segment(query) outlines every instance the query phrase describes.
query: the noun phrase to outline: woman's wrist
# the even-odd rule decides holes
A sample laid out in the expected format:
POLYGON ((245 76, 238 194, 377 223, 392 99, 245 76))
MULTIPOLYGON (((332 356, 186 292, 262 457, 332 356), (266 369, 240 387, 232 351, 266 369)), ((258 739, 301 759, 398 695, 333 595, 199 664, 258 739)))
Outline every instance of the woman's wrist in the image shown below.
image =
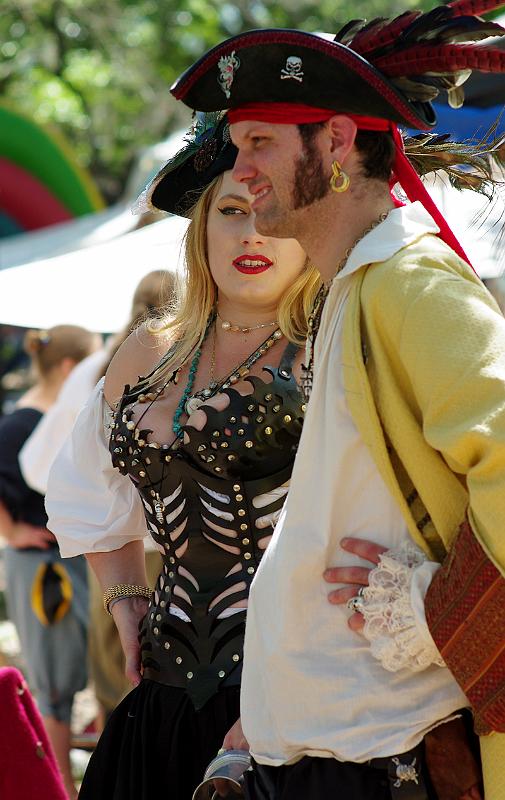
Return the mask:
POLYGON ((114 619, 117 616, 122 614, 121 608, 126 609, 126 613, 131 611, 138 612, 139 616, 144 616, 149 603, 148 599, 144 597, 134 596, 121 596, 113 599, 109 604, 109 613, 114 619), (115 608, 117 613, 113 613, 115 608), (126 602, 120 602, 122 601, 128 601, 126 602))
POLYGON ((125 599, 133 597, 140 597, 149 600, 152 592, 150 588, 144 585, 128 583, 119 583, 108 587, 103 594, 103 605, 106 612, 111 614, 111 604, 112 604, 121 599, 125 599))

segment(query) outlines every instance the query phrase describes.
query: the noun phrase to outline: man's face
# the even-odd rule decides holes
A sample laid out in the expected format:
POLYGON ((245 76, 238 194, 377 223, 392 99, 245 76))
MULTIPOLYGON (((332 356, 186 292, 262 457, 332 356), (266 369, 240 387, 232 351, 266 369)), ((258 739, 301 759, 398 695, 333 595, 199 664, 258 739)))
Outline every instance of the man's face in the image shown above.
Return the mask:
POLYGON ((256 216, 256 229, 264 235, 295 238, 300 235, 300 226, 318 211, 312 206, 330 191, 329 175, 325 169, 317 137, 303 140, 297 125, 291 124, 274 124, 250 121, 242 121, 230 126, 231 136, 239 151, 233 173, 234 180, 247 184, 249 192, 255 197, 252 208, 256 216))

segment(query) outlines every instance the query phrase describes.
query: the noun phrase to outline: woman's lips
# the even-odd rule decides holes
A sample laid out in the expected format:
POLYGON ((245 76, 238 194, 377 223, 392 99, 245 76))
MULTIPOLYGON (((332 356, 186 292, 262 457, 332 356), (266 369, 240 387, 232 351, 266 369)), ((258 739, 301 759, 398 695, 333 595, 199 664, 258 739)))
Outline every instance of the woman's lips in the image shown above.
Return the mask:
POLYGON ((249 275, 262 273, 270 268, 273 263, 270 259, 260 255, 242 255, 233 260, 233 265, 237 270, 243 274, 247 274, 249 275))

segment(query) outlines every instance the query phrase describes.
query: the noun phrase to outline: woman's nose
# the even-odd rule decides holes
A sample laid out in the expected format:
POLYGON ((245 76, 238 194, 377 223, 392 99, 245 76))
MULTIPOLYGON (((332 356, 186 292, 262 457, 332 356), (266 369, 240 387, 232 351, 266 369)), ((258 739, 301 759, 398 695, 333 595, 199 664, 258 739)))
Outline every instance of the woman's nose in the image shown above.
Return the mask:
POLYGON ((245 222, 241 235, 241 240, 242 244, 253 244, 255 245, 262 244, 266 241, 266 237, 262 235, 256 230, 255 223, 255 219, 253 214, 249 214, 249 218, 245 222))

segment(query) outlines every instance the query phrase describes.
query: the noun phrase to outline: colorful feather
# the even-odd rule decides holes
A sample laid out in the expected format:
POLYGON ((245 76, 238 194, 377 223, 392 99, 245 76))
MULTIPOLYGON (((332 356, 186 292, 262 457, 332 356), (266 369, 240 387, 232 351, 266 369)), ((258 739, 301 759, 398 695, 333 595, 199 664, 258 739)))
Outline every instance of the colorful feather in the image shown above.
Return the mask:
POLYGON ((374 65, 381 71, 390 78, 398 76, 419 76, 425 73, 446 75, 470 69, 485 72, 505 72, 505 51, 494 48, 476 47, 472 45, 419 45, 397 53, 392 53, 377 60, 374 65))
POLYGON ((366 20, 362 19, 356 19, 350 21, 341 28, 334 37, 334 41, 346 45, 350 43, 356 35, 366 24, 366 20))
POLYGON ((488 13, 492 11, 496 10, 505 5, 505 0, 454 0, 446 6, 451 9, 454 14, 459 16, 464 15, 471 15, 476 16, 488 13))
MULTIPOLYGON (((421 12, 415 11, 407 11, 391 21, 379 24, 367 31, 366 35, 360 31, 354 38, 349 45, 354 51, 364 56, 378 48, 388 47, 390 45, 394 45, 403 31, 412 21, 421 16, 421 12)), ((363 22, 362 29, 365 24, 364 19, 363 22)))
POLYGON ((496 123, 479 142, 451 142, 448 134, 440 135, 426 133, 404 138, 405 151, 409 159, 420 176, 440 171, 446 172, 451 185, 458 190, 469 189, 477 192, 491 199, 503 189, 503 181, 497 180, 497 174, 502 176, 505 165, 505 135, 496 136, 496 123))

